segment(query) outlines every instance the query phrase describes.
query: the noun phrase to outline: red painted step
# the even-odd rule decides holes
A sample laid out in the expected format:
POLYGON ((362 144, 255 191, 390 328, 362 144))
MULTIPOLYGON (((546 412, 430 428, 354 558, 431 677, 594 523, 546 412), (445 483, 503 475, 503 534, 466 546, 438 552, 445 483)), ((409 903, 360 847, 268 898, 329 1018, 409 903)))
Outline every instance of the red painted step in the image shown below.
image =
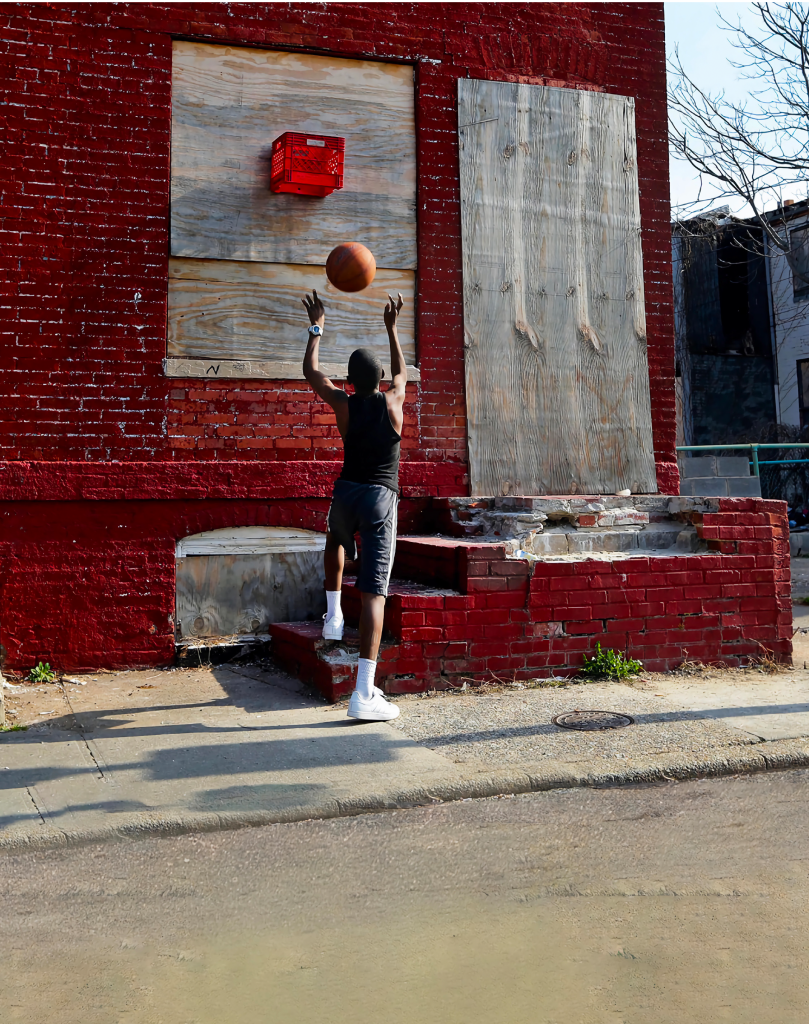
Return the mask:
MULTIPOLYGON (((286 671, 315 687, 329 700, 336 700, 352 691, 355 683, 359 650, 359 636, 358 631, 346 626, 343 641, 327 641, 322 638, 322 621, 308 622, 276 623, 269 627, 273 643, 272 652, 275 659, 286 671)), ((397 659, 400 654, 400 645, 383 641, 380 650, 376 684, 387 692, 412 692, 412 687, 406 691, 396 687, 396 673, 397 659)), ((426 688, 423 678, 417 688, 426 688)))
POLYGON ((359 640, 358 631, 346 628, 344 641, 327 641, 322 638, 322 620, 315 622, 274 623, 270 625, 269 630, 272 640, 272 653, 274 658, 286 671, 318 689, 328 700, 336 700, 353 689, 359 640), (352 650, 354 654, 353 663, 349 654, 352 650))
MULTIPOLYGON (((388 694, 422 691, 450 686, 455 676, 485 669, 483 660, 469 661, 470 643, 482 641, 483 626, 467 619, 480 607, 483 619, 502 619, 505 607, 524 608, 530 570, 525 562, 506 560, 503 544, 479 543, 439 537, 399 537, 394 571, 409 578, 391 580, 385 611, 383 642, 379 655, 376 684, 388 694), (497 594, 497 612, 482 611, 494 598, 497 594)), ((280 623, 270 625, 274 657, 288 671, 316 688, 328 699, 337 699, 353 690, 358 654, 358 624, 362 598, 354 578, 345 577, 342 590, 342 606, 347 625, 343 641, 325 641, 321 636, 322 622, 280 623)))

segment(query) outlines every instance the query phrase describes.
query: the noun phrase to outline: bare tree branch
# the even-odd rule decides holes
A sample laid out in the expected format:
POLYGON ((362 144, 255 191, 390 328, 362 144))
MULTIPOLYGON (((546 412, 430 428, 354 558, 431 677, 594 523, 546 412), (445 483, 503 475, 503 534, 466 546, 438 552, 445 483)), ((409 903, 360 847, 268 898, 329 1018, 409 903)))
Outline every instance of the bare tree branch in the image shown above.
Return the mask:
POLYGON ((774 248, 784 254, 796 270, 784 209, 784 190, 806 189, 809 181, 809 5, 789 3, 753 3, 761 21, 757 29, 745 28, 739 20, 735 25, 720 15, 724 28, 735 35, 733 43, 741 58, 731 64, 760 87, 751 90, 749 102, 733 103, 721 92, 715 96, 703 90, 684 70, 677 52, 670 62, 670 141, 673 152, 691 164, 701 177, 698 199, 685 207, 696 211, 722 200, 744 200, 774 248))

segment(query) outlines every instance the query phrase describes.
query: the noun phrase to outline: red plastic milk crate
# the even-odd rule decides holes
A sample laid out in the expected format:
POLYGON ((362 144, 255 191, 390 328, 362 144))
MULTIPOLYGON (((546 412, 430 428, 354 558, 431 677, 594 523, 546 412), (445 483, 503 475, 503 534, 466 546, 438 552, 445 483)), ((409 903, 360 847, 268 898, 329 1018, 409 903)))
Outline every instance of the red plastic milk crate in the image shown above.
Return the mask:
POLYGON ((278 193, 293 193, 317 196, 325 196, 342 187, 343 179, 345 138, 286 132, 273 141, 271 162, 270 191, 278 193))

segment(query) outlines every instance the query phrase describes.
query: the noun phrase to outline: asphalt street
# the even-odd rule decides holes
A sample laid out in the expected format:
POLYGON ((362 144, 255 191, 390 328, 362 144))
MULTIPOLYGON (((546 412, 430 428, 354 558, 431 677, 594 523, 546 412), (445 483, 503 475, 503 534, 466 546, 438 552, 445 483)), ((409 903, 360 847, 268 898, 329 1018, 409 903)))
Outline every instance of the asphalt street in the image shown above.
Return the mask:
POLYGON ((3 1021, 150 1022, 157 1024, 285 1022, 479 1024, 657 1024, 720 1021, 790 1024, 805 1021, 809 995, 807 940, 809 771, 789 772, 621 788, 565 790, 235 831, 10 853, 0 856, 3 1021))

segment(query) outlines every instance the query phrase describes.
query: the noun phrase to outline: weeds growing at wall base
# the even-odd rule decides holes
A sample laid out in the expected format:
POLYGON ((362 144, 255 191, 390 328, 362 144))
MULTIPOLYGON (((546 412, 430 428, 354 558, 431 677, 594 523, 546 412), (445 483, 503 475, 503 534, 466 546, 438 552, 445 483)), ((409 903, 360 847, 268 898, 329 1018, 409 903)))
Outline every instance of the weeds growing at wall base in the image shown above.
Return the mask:
POLYGON ((51 669, 49 663, 40 661, 35 667, 31 669, 27 677, 28 682, 41 683, 48 683, 54 681, 56 674, 51 669))
POLYGON ((611 649, 602 649, 599 641, 593 657, 584 656, 584 664, 578 674, 582 676, 594 678, 607 678, 617 680, 623 679, 630 675, 637 674, 643 670, 642 662, 627 657, 622 652, 611 649))

